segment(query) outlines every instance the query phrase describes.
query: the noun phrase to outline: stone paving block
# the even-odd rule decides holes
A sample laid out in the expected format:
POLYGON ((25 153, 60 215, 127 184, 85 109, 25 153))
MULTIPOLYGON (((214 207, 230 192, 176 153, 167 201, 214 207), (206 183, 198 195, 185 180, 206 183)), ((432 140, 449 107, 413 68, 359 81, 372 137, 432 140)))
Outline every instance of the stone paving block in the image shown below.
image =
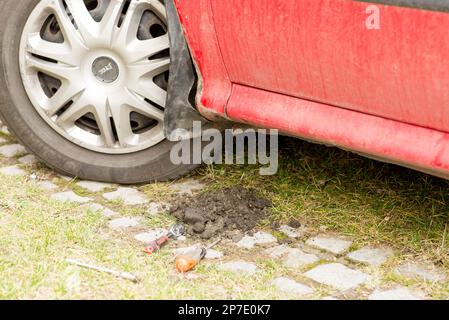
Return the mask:
POLYGON ((94 212, 101 212, 102 216, 106 218, 111 218, 119 215, 117 213, 110 209, 99 204, 95 203, 94 203, 89 206, 89 209, 94 212))
POLYGON ((340 255, 346 252, 351 246, 352 242, 350 241, 335 237, 323 235, 318 236, 314 237, 307 240, 306 244, 311 247, 329 252, 336 255, 340 255))
POLYGON ((292 249, 286 245, 277 245, 279 246, 272 247, 265 250, 264 249, 264 254, 272 258, 279 258, 288 253, 288 252, 292 249))
POLYGON ((209 249, 206 254, 205 259, 211 260, 220 259, 224 256, 223 253, 222 253, 218 251, 213 249, 209 249))
POLYGON ((28 166, 32 166, 39 162, 37 158, 33 155, 30 154, 20 158, 19 161, 19 162, 28 166))
POLYGON ((41 181, 37 182, 38 186, 42 189, 46 191, 52 191, 58 188, 58 186, 49 181, 45 180, 43 181, 41 181))
POLYGON ((26 150, 22 145, 18 144, 12 144, 10 145, 5 145, 1 147, 0 148, 0 154, 5 157, 10 158, 15 157, 22 154, 26 153, 26 150))
POLYGON ((398 287, 393 289, 387 290, 382 290, 378 289, 373 292, 368 298, 368 300, 421 300, 425 299, 425 293, 418 291, 412 291, 405 287, 398 287))
POLYGON ((304 267, 315 263, 319 261, 320 259, 315 255, 306 253, 301 250, 297 248, 291 248, 287 253, 285 257, 282 260, 283 265, 289 268, 291 268, 295 269, 304 267))
POLYGON ((194 179, 190 179, 183 182, 173 183, 175 184, 170 185, 170 188, 179 194, 183 194, 190 195, 194 194, 194 193, 202 190, 202 189, 206 186, 199 181, 194 179))
POLYGON ((251 236, 246 236, 244 237, 238 242, 236 244, 238 247, 250 249, 254 248, 255 245, 259 245, 275 243, 277 242, 277 240, 272 234, 264 232, 258 232, 251 236))
POLYGON ((219 269, 226 271, 232 272, 238 274, 248 274, 250 275, 255 273, 258 269, 256 265, 255 264, 243 261, 233 261, 235 262, 230 262, 219 265, 219 269))
POLYGON ((169 210, 170 207, 169 204, 165 203, 151 202, 148 206, 148 214, 151 216, 156 216, 163 213, 168 210, 169 210))
POLYGON ((391 249, 381 248, 371 248, 367 247, 355 251, 348 254, 347 258, 351 261, 359 263, 363 263, 372 266, 377 267, 381 265, 386 262, 389 258, 393 256, 393 252, 391 249))
POLYGON ((300 233, 298 230, 287 225, 284 225, 279 228, 279 230, 280 232, 291 238, 298 238, 300 237, 300 233))
POLYGON ((83 197, 79 196, 72 191, 68 191, 64 192, 58 193, 52 195, 50 199, 62 202, 67 202, 86 203, 92 201, 92 199, 87 197, 83 197))
POLYGON ((158 239, 159 238, 168 232, 167 231, 166 229, 158 228, 160 229, 156 229, 148 231, 143 233, 137 234, 134 238, 138 241, 146 244, 158 239))
POLYGON ((17 166, 8 166, 10 167, 6 167, 0 168, 0 173, 4 175, 11 176, 23 176, 27 175, 27 172, 17 166))
POLYGON ((447 275, 442 271, 436 267, 432 265, 428 265, 423 263, 408 262, 399 266, 396 270, 397 274, 407 278, 415 279, 419 278, 428 281, 432 282, 443 281, 447 279, 447 275))
POLYGON ((1 128, 0 126, 0 132, 6 135, 10 135, 10 131, 9 130, 6 126, 2 126, 1 128))
POLYGON ((105 183, 90 181, 80 181, 76 183, 79 186, 91 192, 99 192, 104 190, 105 189, 114 187, 114 185, 105 183))
POLYGON ((115 190, 117 191, 103 194, 104 198, 110 201, 118 200, 122 200, 125 205, 138 205, 145 204, 149 202, 149 200, 145 194, 135 189, 126 187, 122 187, 115 190))
POLYGON ((271 281, 270 284, 271 285, 275 287, 280 291, 291 294, 301 296, 309 295, 313 293, 313 289, 305 285, 299 283, 291 279, 284 277, 280 277, 271 281))
POLYGON ((351 269, 339 263, 332 263, 318 266, 307 272, 303 275, 321 284, 330 286, 339 290, 344 291, 357 288, 359 286, 366 283, 371 280, 371 276, 368 275, 360 271, 351 269))
POLYGON ((109 224, 109 225, 111 228, 116 230, 120 229, 124 229, 138 226, 140 222, 141 219, 136 217, 121 217, 123 218, 118 218, 110 221, 109 224))

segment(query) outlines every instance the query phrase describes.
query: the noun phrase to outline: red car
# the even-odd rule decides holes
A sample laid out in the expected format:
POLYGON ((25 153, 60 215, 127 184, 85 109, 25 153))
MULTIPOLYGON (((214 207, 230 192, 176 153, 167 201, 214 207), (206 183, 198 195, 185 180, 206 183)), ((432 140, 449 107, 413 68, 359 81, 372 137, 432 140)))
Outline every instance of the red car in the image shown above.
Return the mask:
POLYGON ((194 167, 174 165, 168 157, 173 143, 164 138, 178 128, 190 129, 194 120, 205 120, 226 126, 232 123, 243 123, 255 127, 276 128, 283 134, 335 146, 381 160, 402 165, 443 177, 449 177, 449 11, 449 0, 377 0, 366 1, 330 0, 2 0, 0 4, 1 64, 1 117, 20 141, 47 164, 67 174, 87 179, 125 183, 134 183, 178 177, 194 167))

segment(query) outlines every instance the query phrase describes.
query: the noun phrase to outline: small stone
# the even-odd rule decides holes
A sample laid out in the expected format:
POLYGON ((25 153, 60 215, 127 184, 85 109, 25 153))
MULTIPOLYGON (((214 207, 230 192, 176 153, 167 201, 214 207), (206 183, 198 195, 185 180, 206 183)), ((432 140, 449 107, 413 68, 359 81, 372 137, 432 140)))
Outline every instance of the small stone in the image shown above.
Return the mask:
POLYGON ((79 186, 91 192, 99 192, 105 190, 103 189, 112 188, 115 187, 111 184, 104 183, 91 181, 80 181, 76 183, 79 186))
POLYGON ((305 285, 299 283, 295 281, 285 277, 280 277, 271 281, 270 284, 274 286, 279 290, 290 294, 302 296, 309 295, 313 293, 313 290, 309 287, 305 285))
POLYGON ((344 253, 348 250, 352 243, 351 241, 344 240, 339 238, 321 235, 309 239, 306 243, 308 246, 329 252, 333 254, 339 255, 344 253))
POLYGON ((148 207, 148 214, 151 216, 156 216, 164 212, 164 211, 168 211, 170 206, 168 204, 164 203, 151 202, 148 207))
POLYGON ((409 278, 414 279, 420 278, 421 279, 432 282, 442 281, 446 280, 447 277, 445 273, 441 271, 433 265, 427 265, 420 263, 407 262, 398 267, 396 271, 399 275, 409 278))
POLYGON ((181 242, 185 242, 187 239, 187 237, 185 236, 180 236, 175 240, 181 242))
POLYGON ((36 180, 34 181, 39 180, 39 178, 37 174, 35 173, 33 173, 29 176, 30 180, 36 180))
POLYGON ((277 242, 277 240, 272 234, 263 232, 258 232, 251 236, 246 236, 241 239, 237 244, 237 246, 244 248, 250 249, 254 248, 255 245, 261 245, 275 243, 277 242))
POLYGON ((360 271, 351 269, 339 263, 333 263, 329 264, 321 265, 303 274, 307 277, 321 284, 327 285, 342 291, 344 291, 357 288, 359 286, 366 283, 371 280, 371 276, 368 275, 360 271))
POLYGON ((377 267, 381 265, 387 261, 393 255, 393 251, 389 249, 375 248, 370 248, 366 247, 350 253, 347 256, 348 259, 354 262, 366 264, 372 266, 377 267))
POLYGON ((167 230, 163 229, 157 229, 153 230, 150 230, 150 231, 138 234, 134 237, 137 241, 144 243, 149 243, 155 240, 156 240, 166 234, 167 234, 167 230))
POLYGON ((319 258, 315 255, 306 253, 301 250, 296 248, 291 248, 288 252, 286 256, 283 260, 282 262, 284 266, 295 269, 304 267, 315 263, 319 261, 319 258))
POLYGON ((389 290, 380 290, 378 289, 371 294, 368 298, 368 300, 421 300, 425 299, 425 293, 418 291, 413 292, 405 287, 399 287, 389 290))
POLYGON ((139 225, 140 220, 139 218, 125 217, 121 217, 123 218, 118 218, 113 220, 109 222, 109 226, 113 229, 117 230, 118 229, 123 229, 128 228, 135 227, 139 225))
POLYGON ((89 206, 89 209, 94 212, 101 212, 102 216, 106 218, 111 218, 117 216, 118 214, 110 209, 103 206, 99 204, 95 203, 94 203, 89 206))
POLYGON ((209 249, 206 254, 205 259, 211 260, 220 259, 223 257, 223 253, 222 253, 218 251, 213 249, 209 249))
POLYGON ((10 145, 5 145, 1 147, 0 148, 0 154, 5 157, 10 158, 12 158, 18 156, 18 155, 26 153, 26 150, 22 145, 18 144, 14 144, 10 145))
POLYGON ((205 185, 198 181, 193 179, 189 179, 189 180, 183 182, 171 184, 170 188, 175 191, 179 194, 193 195, 196 192, 202 190, 205 186, 205 185))
POLYGON ((19 162, 28 166, 32 166, 38 163, 38 159, 33 155, 27 155, 23 157, 22 157, 18 160, 19 162))
POLYGON ((299 238, 300 236, 300 234, 297 229, 291 227, 287 225, 284 225, 279 228, 279 230, 280 232, 291 238, 299 238))
POLYGON ((110 201, 118 200, 122 200, 123 201, 125 205, 139 205, 148 203, 149 201, 145 194, 135 189, 122 187, 113 192, 107 193, 103 195, 105 199, 106 199, 110 201))
POLYGON ((0 173, 4 175, 11 176, 25 176, 27 173, 23 170, 17 166, 10 166, 8 167, 4 167, 0 169, 0 173))
POLYGON ((46 181, 42 181, 38 182, 38 186, 42 189, 47 191, 51 191, 57 189, 58 187, 58 186, 49 181, 45 180, 46 181))
POLYGON ((51 199, 57 201, 63 202, 67 202, 86 203, 92 201, 92 199, 87 197, 83 197, 79 196, 72 191, 69 191, 65 192, 57 193, 51 196, 51 199))
POLYGON ((236 261, 234 262, 229 262, 221 265, 218 267, 222 270, 231 272, 239 274, 245 273, 246 274, 251 274, 249 275, 256 273, 257 269, 258 269, 256 265, 252 263, 241 261, 236 261))

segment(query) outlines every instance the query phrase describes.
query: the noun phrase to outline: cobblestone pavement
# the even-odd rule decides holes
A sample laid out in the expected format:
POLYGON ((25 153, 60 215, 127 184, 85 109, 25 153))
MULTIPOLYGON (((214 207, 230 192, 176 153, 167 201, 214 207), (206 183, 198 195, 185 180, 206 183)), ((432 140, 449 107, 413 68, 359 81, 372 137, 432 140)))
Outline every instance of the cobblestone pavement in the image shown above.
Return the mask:
MULTIPOLYGON (((285 294, 289 297, 309 299, 426 299, 430 298, 425 285, 433 282, 445 282, 449 280, 447 274, 436 266, 424 262, 404 261, 397 263, 389 263, 396 260, 397 252, 389 248, 381 247, 372 247, 354 248, 352 239, 324 232, 310 235, 304 228, 298 229, 283 225, 277 231, 292 239, 290 244, 281 244, 271 232, 262 230, 245 236, 237 242, 226 240, 207 254, 206 263, 217 264, 218 270, 229 273, 254 275, 266 268, 267 264, 258 264, 253 260, 254 255, 261 255, 269 261, 276 261, 285 267, 285 275, 275 275, 269 282, 273 289, 285 294)), ((80 181, 52 173, 40 176, 39 171, 40 165, 35 157, 28 154, 21 145, 2 138, 0 142, 1 167, 0 174, 20 177, 37 181, 41 189, 48 193, 48 197, 56 201, 65 201, 78 203, 102 214, 108 227, 118 232, 127 232, 139 243, 145 243, 155 239, 166 231, 162 228, 150 228, 145 223, 145 216, 139 217, 122 216, 111 208, 118 203, 128 207, 143 209, 149 216, 156 216, 167 210, 167 204, 160 201, 154 201, 136 187, 125 187, 109 184, 86 181, 80 181)), ((195 179, 188 179, 170 185, 171 190, 181 195, 198 193, 204 185, 195 179)), ((182 253, 185 249, 195 244, 194 240, 182 238, 176 244, 176 248, 172 248, 174 254, 182 253)), ((7 128, 3 127, 1 132, 8 133, 7 128)))

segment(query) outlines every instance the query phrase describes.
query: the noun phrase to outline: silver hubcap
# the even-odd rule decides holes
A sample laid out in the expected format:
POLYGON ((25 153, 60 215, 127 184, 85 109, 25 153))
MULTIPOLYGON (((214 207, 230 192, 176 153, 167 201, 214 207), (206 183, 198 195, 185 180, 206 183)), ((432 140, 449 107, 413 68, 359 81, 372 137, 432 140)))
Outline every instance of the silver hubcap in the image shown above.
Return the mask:
POLYGON ((20 66, 25 89, 34 107, 51 127, 71 141, 86 148, 103 153, 128 153, 143 150, 164 141, 163 124, 169 64, 169 40, 166 28, 166 15, 164 5, 158 0, 42 0, 33 11, 26 24, 22 36, 20 50, 20 66))

